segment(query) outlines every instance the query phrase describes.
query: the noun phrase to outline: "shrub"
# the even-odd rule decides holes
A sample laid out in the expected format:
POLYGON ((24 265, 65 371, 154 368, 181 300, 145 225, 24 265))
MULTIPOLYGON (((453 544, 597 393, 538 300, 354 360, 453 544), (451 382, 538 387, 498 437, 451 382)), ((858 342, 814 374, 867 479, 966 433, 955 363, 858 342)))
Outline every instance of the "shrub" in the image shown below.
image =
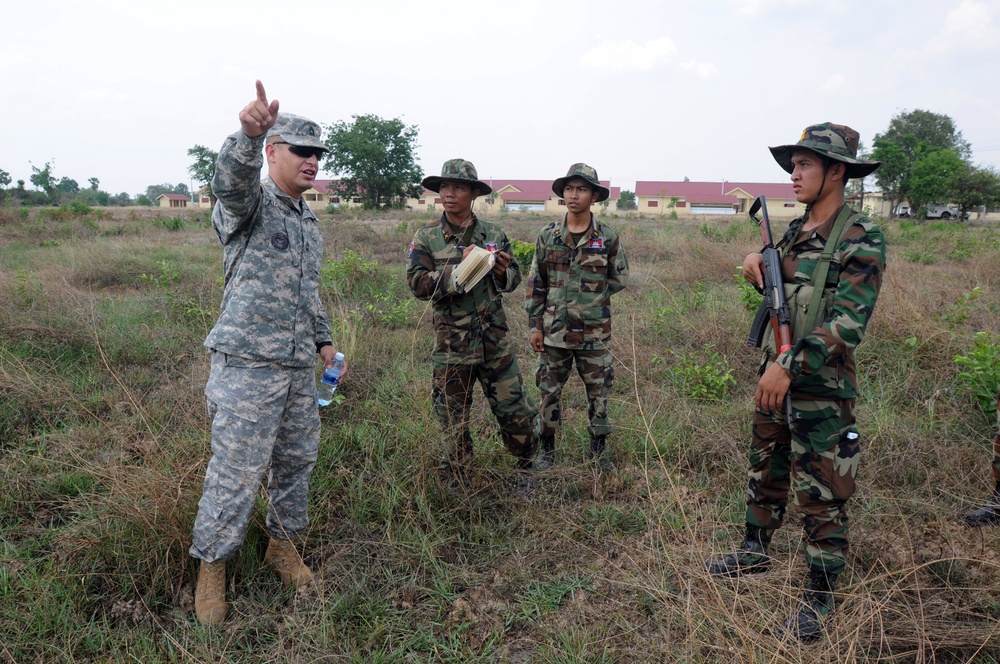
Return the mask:
POLYGON ((515 258, 520 266, 522 271, 526 274, 532 264, 535 251, 535 244, 521 241, 515 239, 511 239, 512 250, 515 258))
POLYGON ((982 410, 988 415, 995 412, 998 395, 1000 391, 1000 338, 990 332, 982 331, 975 334, 975 347, 966 355, 955 355, 953 359, 964 370, 957 376, 963 381, 982 410))

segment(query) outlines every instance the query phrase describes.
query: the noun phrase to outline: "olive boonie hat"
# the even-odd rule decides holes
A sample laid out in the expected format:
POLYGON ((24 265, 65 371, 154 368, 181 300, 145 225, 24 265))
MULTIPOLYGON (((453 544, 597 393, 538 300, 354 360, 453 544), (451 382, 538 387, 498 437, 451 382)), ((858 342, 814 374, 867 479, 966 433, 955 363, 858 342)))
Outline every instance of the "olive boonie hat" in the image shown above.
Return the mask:
POLYGON ((421 183, 427 189, 439 193, 440 184, 446 180, 463 182, 479 188, 479 195, 485 195, 492 192, 492 187, 479 180, 475 166, 468 160, 459 158, 446 161, 442 167, 441 176, 427 176, 421 183))
POLYGON ((788 173, 792 173, 791 155, 797 149, 807 149, 829 158, 846 164, 846 177, 851 178, 862 178, 873 172, 881 165, 879 161, 857 159, 859 133, 848 126, 827 122, 807 127, 796 144, 768 148, 778 164, 788 173))
POLYGON ((568 181, 574 178, 580 178, 586 181, 593 187, 596 194, 595 202, 600 202, 606 200, 610 194, 609 188, 605 187, 601 184, 596 170, 584 163, 576 163, 570 167, 565 177, 559 178, 554 181, 552 185, 552 191, 562 198, 565 186, 568 181))
POLYGON ((329 151, 321 139, 322 130, 318 124, 301 116, 285 113, 279 113, 274 125, 267 131, 266 138, 279 137, 284 141, 294 146, 309 147, 329 151))

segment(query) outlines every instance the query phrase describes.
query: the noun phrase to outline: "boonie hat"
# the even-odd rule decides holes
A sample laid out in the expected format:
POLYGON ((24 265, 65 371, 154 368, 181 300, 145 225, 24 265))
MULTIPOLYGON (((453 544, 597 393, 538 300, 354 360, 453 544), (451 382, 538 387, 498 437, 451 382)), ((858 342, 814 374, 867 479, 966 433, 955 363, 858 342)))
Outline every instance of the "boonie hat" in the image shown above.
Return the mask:
POLYGON ((325 151, 329 151, 321 139, 322 131, 319 124, 301 116, 285 113, 279 113, 274 125, 267 131, 266 138, 279 137, 290 145, 315 148, 325 151))
POLYGON ((846 167, 846 177, 851 178, 862 178, 873 172, 880 166, 880 162, 871 160, 861 160, 856 157, 860 137, 858 132, 847 126, 826 122, 806 127, 797 143, 793 145, 785 145, 769 148, 775 160, 787 173, 792 173, 791 155, 797 149, 808 149, 825 157, 844 163, 846 167))
POLYGON ((586 181, 593 187, 596 194, 595 202, 600 202, 606 200, 610 194, 609 188, 605 187, 601 184, 596 170, 583 162, 571 165, 565 177, 559 178, 554 181, 552 185, 553 192, 562 198, 565 186, 568 181, 574 178, 580 178, 586 181))
POLYGON ((441 176, 428 176, 420 183, 427 189, 434 192, 439 192, 440 184, 446 180, 464 182, 479 188, 480 195, 485 195, 492 192, 492 187, 478 179, 478 174, 474 165, 468 160, 457 158, 446 161, 442 167, 441 176))

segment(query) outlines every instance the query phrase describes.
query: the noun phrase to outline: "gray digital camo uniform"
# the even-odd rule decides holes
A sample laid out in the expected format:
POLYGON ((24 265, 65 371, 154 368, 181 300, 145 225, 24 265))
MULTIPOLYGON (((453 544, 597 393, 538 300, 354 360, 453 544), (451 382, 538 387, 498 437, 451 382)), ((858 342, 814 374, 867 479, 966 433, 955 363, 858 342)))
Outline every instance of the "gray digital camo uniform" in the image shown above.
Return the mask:
MULTIPOLYGON (((446 452, 451 458, 459 460, 471 452, 471 438, 468 431, 473 386, 476 381, 480 383, 499 424, 503 441, 508 450, 519 459, 531 459, 536 451, 532 425, 535 409, 530 395, 524 387, 517 359, 511 348, 506 314, 502 305, 502 292, 512 292, 521 281, 520 267, 513 256, 502 281, 487 273, 468 293, 456 286, 451 272, 461 261, 460 237, 450 233, 443 215, 439 222, 418 229, 411 244, 406 280, 415 297, 432 302, 436 344, 432 358, 434 371, 432 396, 436 416, 442 426, 446 452)), ((509 240, 500 226, 475 217, 469 242, 483 248, 513 254, 509 240)))
POLYGON ((617 233, 593 216, 590 229, 574 247, 565 220, 548 224, 539 233, 526 290, 525 307, 528 313, 530 331, 543 332, 544 350, 540 353, 536 382, 541 391, 541 407, 536 429, 540 436, 555 436, 561 423, 560 397, 574 360, 588 396, 589 433, 593 437, 607 435, 611 429, 607 414, 607 397, 614 375, 611 351, 611 295, 627 287, 628 262, 617 233))
POLYGON ((306 529, 308 481, 317 457, 320 423, 316 398, 314 364, 318 345, 330 343, 330 326, 319 297, 318 282, 323 243, 314 216, 301 198, 296 200, 283 193, 269 177, 260 182, 264 137, 249 138, 240 131, 228 137, 220 152, 212 187, 219 200, 213 212, 213 225, 224 249, 225 287, 220 317, 204 344, 214 351, 206 393, 212 425, 212 450, 192 537, 191 556, 210 562, 231 557, 242 545, 263 474, 270 464, 268 483, 269 503, 266 524, 271 536, 287 540, 306 529))

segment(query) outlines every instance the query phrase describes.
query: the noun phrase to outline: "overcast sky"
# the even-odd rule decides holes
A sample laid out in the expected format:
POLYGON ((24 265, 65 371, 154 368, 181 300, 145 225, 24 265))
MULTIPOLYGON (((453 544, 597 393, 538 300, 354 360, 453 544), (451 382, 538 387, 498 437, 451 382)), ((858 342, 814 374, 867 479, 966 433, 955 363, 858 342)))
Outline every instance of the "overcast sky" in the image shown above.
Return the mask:
POLYGON ((1000 164, 1000 0, 684 0, 577 0, 429 1, 365 0, 239 0, 35 0, 5 3, 0 17, 1 169, 27 182, 33 165, 52 161, 55 177, 69 176, 84 186, 95 176, 107 192, 138 194, 151 184, 189 182, 187 149, 198 143, 216 149, 238 126, 238 111, 254 97, 254 80, 259 78, 283 109, 327 124, 369 113, 419 126, 418 162, 426 174, 438 174, 445 159, 461 157, 474 161, 482 178, 556 179, 575 161, 586 161, 614 184, 631 190, 636 180, 785 181, 787 177, 771 159, 766 146, 795 142, 806 125, 827 120, 855 127, 867 145, 899 111, 922 109, 950 116, 972 146, 975 164, 1000 164))

